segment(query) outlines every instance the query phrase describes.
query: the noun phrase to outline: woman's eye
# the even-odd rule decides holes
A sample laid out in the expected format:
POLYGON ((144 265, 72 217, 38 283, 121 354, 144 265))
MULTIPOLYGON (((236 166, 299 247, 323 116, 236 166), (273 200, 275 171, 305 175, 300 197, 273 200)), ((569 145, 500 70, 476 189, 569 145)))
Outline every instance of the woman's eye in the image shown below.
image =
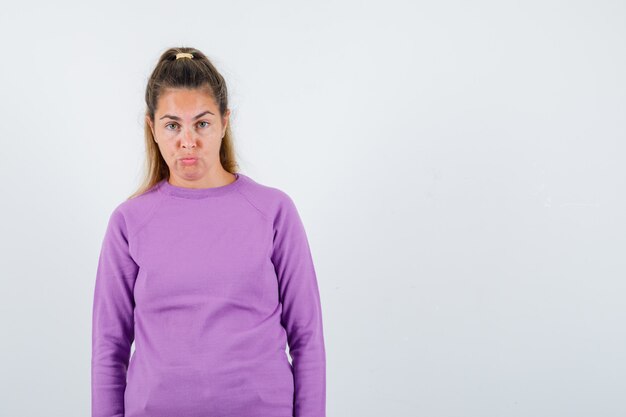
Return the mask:
MULTIPOLYGON (((168 126, 176 126, 178 125, 174 123, 170 123, 166 125, 165 124, 165 128, 169 130, 173 130, 168 128, 170 127, 168 126)), ((203 124, 204 122, 205 126, 203 127, 208 127, 209 123, 205 121, 201 121, 203 122, 199 122, 199 124, 203 124)))

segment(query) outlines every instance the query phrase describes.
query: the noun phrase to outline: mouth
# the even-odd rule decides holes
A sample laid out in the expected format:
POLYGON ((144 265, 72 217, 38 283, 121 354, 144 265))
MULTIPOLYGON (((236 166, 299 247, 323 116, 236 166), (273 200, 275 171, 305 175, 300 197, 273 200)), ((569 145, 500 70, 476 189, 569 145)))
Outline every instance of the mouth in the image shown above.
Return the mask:
POLYGON ((196 163, 197 159, 198 158, 192 157, 189 157, 185 158, 181 158, 179 159, 182 164, 185 165, 191 165, 196 163))

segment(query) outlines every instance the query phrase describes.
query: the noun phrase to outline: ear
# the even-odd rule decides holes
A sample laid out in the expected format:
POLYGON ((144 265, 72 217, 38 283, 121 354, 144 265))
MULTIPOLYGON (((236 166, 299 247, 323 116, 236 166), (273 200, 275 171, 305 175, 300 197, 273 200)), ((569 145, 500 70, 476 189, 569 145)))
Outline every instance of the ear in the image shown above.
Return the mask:
POLYGON ((145 119, 146 123, 148 124, 152 133, 154 141, 157 142, 156 137, 154 130, 154 125, 153 127, 152 122, 149 116, 147 115, 146 114, 145 119))
POLYGON ((225 111, 222 121, 223 126, 222 139, 225 135, 225 132, 228 126, 231 112, 230 108, 225 111))

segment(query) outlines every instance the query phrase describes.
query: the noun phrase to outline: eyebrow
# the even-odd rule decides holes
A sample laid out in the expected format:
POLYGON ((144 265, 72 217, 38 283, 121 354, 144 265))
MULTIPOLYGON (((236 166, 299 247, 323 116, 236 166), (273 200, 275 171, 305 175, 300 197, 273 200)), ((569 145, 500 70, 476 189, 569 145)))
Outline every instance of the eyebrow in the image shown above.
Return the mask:
MULTIPOLYGON (((175 120, 181 120, 181 118, 180 117, 167 114, 160 118, 160 120, 167 117, 168 118, 175 120)), ((201 113, 194 117, 194 120, 199 118, 208 113, 209 114, 213 115, 215 114, 207 110, 201 113)))

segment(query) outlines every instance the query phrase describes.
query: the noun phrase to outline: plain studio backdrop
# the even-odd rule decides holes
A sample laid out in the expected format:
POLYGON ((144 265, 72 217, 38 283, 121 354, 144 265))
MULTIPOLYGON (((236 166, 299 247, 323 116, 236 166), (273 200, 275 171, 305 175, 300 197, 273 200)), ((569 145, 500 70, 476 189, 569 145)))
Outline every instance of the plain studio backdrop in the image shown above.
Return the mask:
POLYGON ((281 188, 294 198, 308 233, 321 292, 327 357, 327 416, 529 417, 626 416, 626 219, 626 5, 624 1, 541 1, 390 1, 136 2, 100 3, 23 2, 3 4, 0 14, 2 148, 0 298, 0 416, 89 416, 92 299, 99 251, 109 214, 138 186, 143 162, 143 120, 145 83, 160 54, 170 46, 191 46, 204 51, 226 78, 230 91, 231 120, 242 171, 259 182, 281 188))

